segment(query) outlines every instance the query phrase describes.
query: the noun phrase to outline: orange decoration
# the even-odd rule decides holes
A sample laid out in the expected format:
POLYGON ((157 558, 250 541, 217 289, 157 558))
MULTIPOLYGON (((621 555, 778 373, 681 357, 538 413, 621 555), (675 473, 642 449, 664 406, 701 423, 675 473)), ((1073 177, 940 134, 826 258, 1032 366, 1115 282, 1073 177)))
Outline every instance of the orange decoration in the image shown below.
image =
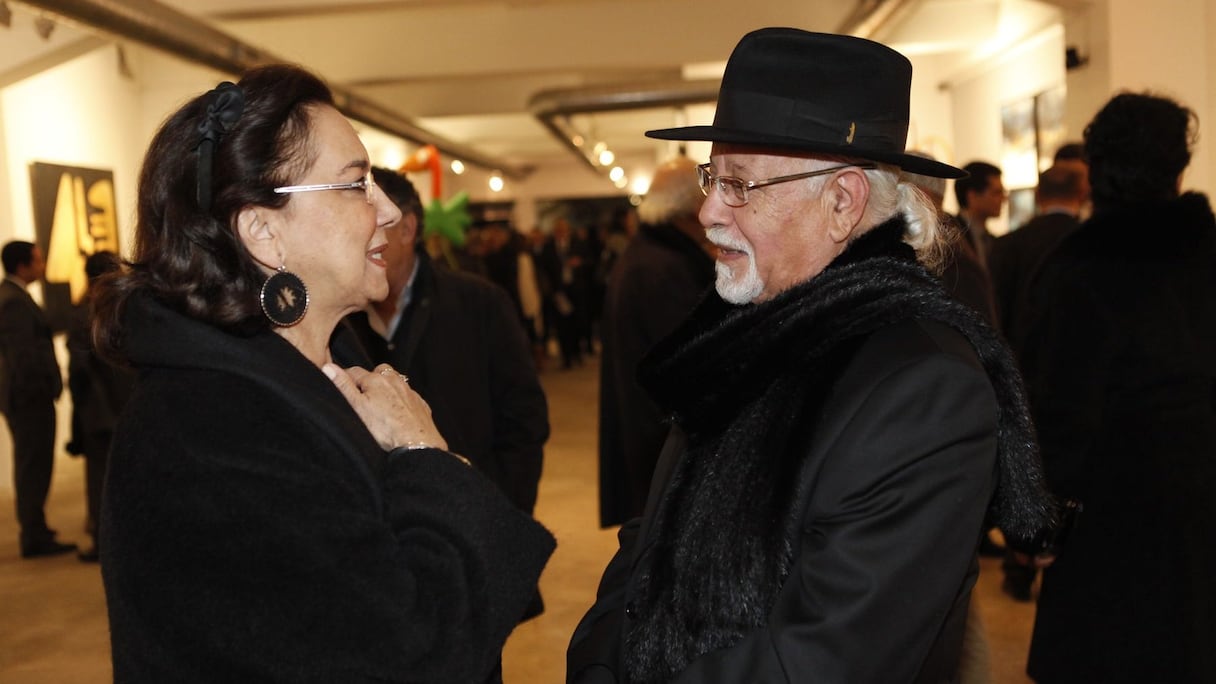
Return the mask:
POLYGON ((397 170, 401 173, 414 172, 426 170, 430 171, 432 178, 431 198, 438 201, 442 196, 442 170, 440 166, 440 154, 434 145, 428 144, 415 151, 397 170))

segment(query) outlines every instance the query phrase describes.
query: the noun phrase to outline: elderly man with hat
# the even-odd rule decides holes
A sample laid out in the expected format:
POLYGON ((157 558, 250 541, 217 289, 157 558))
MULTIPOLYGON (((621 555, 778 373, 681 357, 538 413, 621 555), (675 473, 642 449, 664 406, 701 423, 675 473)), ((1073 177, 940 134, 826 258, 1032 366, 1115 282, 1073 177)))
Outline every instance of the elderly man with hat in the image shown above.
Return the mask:
POLYGON ((769 27, 744 36, 727 63, 713 125, 650 131, 651 138, 713 141, 710 161, 697 169, 706 198, 699 219, 718 250, 716 290, 643 360, 638 379, 674 425, 656 470, 644 517, 621 527, 621 549, 605 571, 596 602, 576 630, 568 652, 568 679, 572 682, 943 682, 955 679, 967 607, 977 574, 976 547, 987 519, 1015 538, 1031 538, 1052 519, 1017 370, 1001 341, 974 312, 949 298, 929 270, 943 250, 934 210, 900 171, 951 177, 963 174, 955 167, 905 154, 912 65, 898 52, 864 39, 769 27))

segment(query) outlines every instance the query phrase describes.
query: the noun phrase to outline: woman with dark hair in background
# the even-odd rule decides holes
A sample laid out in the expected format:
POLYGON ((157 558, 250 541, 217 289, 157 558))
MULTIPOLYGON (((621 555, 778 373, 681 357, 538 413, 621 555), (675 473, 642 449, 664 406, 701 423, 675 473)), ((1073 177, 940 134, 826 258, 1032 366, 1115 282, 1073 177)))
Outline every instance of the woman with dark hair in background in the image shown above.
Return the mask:
POLYGON ((341 317, 385 296, 384 230, 400 212, 373 184, 367 152, 321 81, 296 67, 260 67, 191 101, 170 117, 153 139, 141 173, 134 254, 128 270, 99 282, 95 336, 99 351, 138 369, 138 384, 114 435, 101 530, 102 565, 110 618, 116 682, 494 682, 502 644, 533 596, 540 571, 553 547, 553 538, 447 447, 407 379, 389 367, 341 369, 330 360, 329 339, 341 317))
POLYGON ((1082 508, 1051 566, 1044 571, 1027 671, 1037 682, 1216 682, 1216 424, 1216 220, 1205 195, 1179 191, 1196 136, 1194 112, 1167 98, 1124 92, 1107 103, 1084 131, 1094 215, 1064 239, 1043 266, 1032 294, 1040 317, 1027 338, 1024 360, 1048 484, 1059 498, 1079 501, 1082 508))

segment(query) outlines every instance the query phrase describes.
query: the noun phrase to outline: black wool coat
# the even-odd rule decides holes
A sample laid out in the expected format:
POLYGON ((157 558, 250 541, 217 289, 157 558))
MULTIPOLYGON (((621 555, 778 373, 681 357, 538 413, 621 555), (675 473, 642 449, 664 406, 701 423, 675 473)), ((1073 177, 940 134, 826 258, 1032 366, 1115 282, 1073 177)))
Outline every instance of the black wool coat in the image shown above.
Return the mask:
POLYGON ((638 364, 649 349, 673 330, 688 315, 715 280, 713 260, 696 242, 672 225, 643 225, 619 258, 609 278, 601 331, 602 348, 600 378, 599 469, 600 524, 604 527, 621 524, 642 514, 653 471, 670 426, 637 380, 638 364))
POLYGON ((136 389, 121 418, 113 440, 101 528, 102 567, 110 620, 114 676, 117 684, 179 682, 484 682, 495 669, 504 641, 533 596, 537 579, 555 543, 533 519, 515 509, 487 479, 449 454, 435 449, 383 452, 331 380, 273 331, 240 338, 183 316, 145 297, 129 300, 124 317, 125 351, 139 372, 136 389))
POLYGON ((58 397, 62 389, 62 376, 54 351, 51 328, 42 310, 25 289, 12 280, 5 278, 0 283, 0 412, 6 412, 11 405, 24 402, 49 403, 58 397))
POLYGON ((533 513, 543 462, 543 450, 550 431, 546 400, 520 319, 505 290, 484 278, 437 267, 426 254, 420 253, 412 298, 392 339, 386 340, 370 327, 366 313, 355 313, 346 318, 373 364, 387 363, 409 376, 412 387, 428 402, 435 422, 451 450, 464 456, 493 481, 522 512, 533 513))
POLYGON ((1188 194, 1174 200, 1133 206, 1105 207, 1063 241, 1044 271, 1048 289, 1035 295, 1042 300, 1042 318, 1030 337, 1024 361, 1049 484, 1060 496, 1079 499, 1085 507, 1054 564, 1045 570, 1027 671, 1040 682, 1216 682, 1216 220, 1204 195, 1188 194))
POLYGON ((643 362, 642 383, 677 426, 662 453, 644 518, 621 527, 621 549, 605 571, 596 602, 577 628, 568 651, 568 681, 581 683, 942 682, 955 675, 969 595, 977 574, 976 549, 985 518, 1025 536, 1047 522, 1050 510, 1041 485, 1019 379, 1007 351, 974 311, 951 299, 900 240, 906 224, 895 219, 862 235, 821 274, 763 303, 733 307, 712 294, 643 362))

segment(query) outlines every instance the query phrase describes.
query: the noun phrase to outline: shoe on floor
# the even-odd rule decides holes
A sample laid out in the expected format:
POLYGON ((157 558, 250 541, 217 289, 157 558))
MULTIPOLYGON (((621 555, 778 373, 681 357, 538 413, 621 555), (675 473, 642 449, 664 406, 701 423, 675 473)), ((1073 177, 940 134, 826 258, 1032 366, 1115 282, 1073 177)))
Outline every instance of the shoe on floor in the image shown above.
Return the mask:
POLYGON ((42 557, 54 556, 72 552, 77 550, 76 544, 69 544, 61 543, 53 539, 42 541, 24 546, 21 550, 21 557, 27 559, 42 557))

